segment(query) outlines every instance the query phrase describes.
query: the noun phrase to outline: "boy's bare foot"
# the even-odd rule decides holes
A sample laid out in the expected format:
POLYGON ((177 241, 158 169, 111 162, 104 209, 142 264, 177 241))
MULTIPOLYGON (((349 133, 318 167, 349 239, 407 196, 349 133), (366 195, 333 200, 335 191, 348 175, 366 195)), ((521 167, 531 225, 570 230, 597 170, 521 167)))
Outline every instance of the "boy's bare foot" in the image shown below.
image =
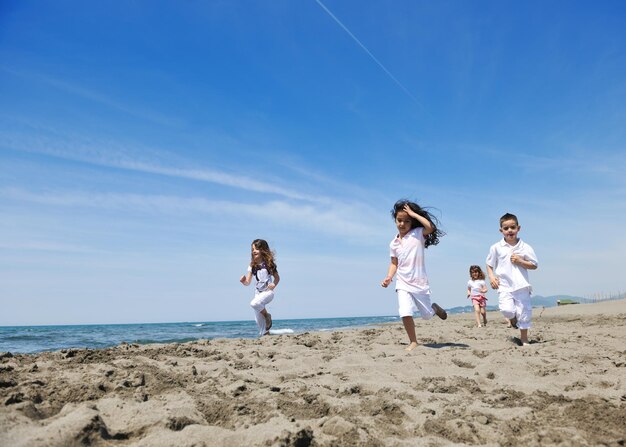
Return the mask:
POLYGON ((411 342, 408 347, 405 348, 405 351, 411 351, 419 346, 418 345, 416 342, 411 342))
POLYGON ((266 328, 269 333, 269 329, 271 329, 273 323, 272 322, 271 314, 268 311, 265 316, 266 324, 266 328))
POLYGON ((482 328, 483 326, 484 325, 480 324, 476 327, 482 328))
POLYGON ((517 322, 517 318, 515 317, 510 320, 510 327, 515 328, 513 329, 518 329, 517 322))
POLYGON ((447 318, 447 312, 436 303, 433 303, 431 307, 438 317, 442 319, 442 320, 446 320, 447 318))

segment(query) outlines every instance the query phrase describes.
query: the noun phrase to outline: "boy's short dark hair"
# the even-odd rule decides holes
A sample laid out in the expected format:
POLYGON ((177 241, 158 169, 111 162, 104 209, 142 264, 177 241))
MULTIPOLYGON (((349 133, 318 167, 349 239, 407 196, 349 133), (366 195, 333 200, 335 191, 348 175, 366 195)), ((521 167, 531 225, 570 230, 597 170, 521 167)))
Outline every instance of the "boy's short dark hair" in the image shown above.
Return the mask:
POLYGON ((518 225, 519 225, 518 219, 516 215, 509 213, 505 213, 500 219, 500 226, 502 226, 502 223, 505 221, 510 220, 514 220, 517 226, 518 225))

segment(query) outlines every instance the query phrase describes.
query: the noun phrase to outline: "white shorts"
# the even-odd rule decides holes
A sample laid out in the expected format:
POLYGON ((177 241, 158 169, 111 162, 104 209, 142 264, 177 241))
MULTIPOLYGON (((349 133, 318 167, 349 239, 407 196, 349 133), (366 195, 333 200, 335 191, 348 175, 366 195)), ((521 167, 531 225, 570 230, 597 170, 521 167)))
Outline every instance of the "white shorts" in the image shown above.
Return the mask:
POLYGON ((521 329, 529 329, 531 325, 532 309, 530 288, 528 287, 513 292, 503 291, 499 293, 499 308, 503 316, 508 319, 517 318, 517 326, 521 329))
POLYGON ((419 311, 421 318, 427 320, 432 318, 435 314, 432 308, 430 297, 430 293, 414 293, 403 290, 397 290, 399 309, 399 317, 413 316, 415 312, 419 311))

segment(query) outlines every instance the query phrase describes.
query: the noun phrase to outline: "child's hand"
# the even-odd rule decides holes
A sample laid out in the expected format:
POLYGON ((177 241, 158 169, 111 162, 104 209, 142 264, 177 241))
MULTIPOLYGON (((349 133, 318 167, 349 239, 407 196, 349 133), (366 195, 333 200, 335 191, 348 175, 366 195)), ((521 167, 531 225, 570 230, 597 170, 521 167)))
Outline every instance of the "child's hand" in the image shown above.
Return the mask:
POLYGON ((418 214, 416 213, 412 210, 408 204, 405 204, 403 208, 403 211, 407 213, 409 216, 414 217, 418 214))
POLYGON ((510 259, 512 264, 520 264, 523 258, 518 255, 519 254, 513 253, 512 254, 510 259))
POLYGON ((244 275, 242 275, 239 281, 244 285, 246 285, 246 276, 244 275))
POLYGON ((392 277, 387 276, 381 283, 381 286, 384 288, 388 287, 388 286, 392 281, 392 277))
POLYGON ((276 285, 273 283, 269 283, 271 284, 268 284, 267 288, 272 291, 275 289, 276 285))

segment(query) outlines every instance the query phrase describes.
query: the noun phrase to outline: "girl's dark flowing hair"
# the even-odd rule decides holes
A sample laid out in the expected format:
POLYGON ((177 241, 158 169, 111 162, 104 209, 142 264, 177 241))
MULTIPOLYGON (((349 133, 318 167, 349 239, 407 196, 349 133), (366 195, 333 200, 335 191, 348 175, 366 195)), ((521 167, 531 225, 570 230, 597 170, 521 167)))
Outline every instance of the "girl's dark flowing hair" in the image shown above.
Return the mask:
MULTIPOLYGON (((268 244, 265 240, 261 239, 255 239, 252 244, 260 253, 266 268, 269 273, 273 275, 277 272, 277 266, 275 262, 275 255, 270 249, 268 244)), ((253 271, 257 271, 255 269, 256 266, 253 265, 253 271)), ((253 258, 251 262, 254 262, 253 258)))
MULTIPOLYGON (((439 239, 446 234, 438 228, 440 224, 439 220, 426 208, 421 207, 415 203, 405 199, 401 199, 395 203, 391 213, 395 221, 398 212, 403 211, 405 205, 408 205, 412 211, 427 219, 432 225, 434 230, 433 232, 425 236, 425 249, 432 245, 436 245, 439 243, 439 239)), ((424 226, 416 219, 411 218, 411 229, 424 226)))
POLYGON ((485 280, 485 275, 480 266, 476 265, 472 265, 469 269, 470 277, 474 272, 478 273, 478 278, 482 280, 485 280))

